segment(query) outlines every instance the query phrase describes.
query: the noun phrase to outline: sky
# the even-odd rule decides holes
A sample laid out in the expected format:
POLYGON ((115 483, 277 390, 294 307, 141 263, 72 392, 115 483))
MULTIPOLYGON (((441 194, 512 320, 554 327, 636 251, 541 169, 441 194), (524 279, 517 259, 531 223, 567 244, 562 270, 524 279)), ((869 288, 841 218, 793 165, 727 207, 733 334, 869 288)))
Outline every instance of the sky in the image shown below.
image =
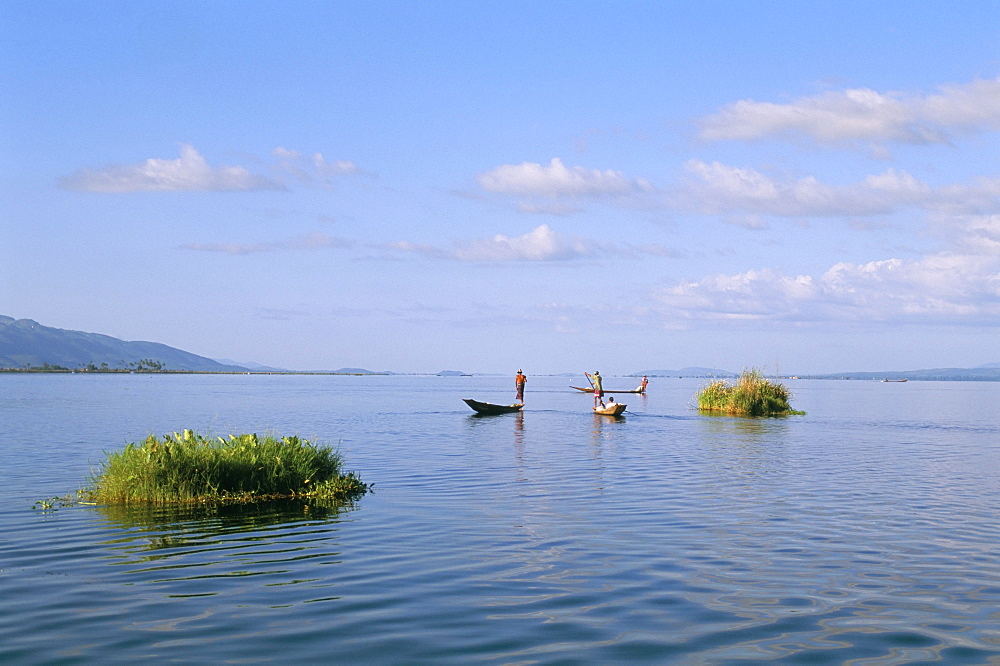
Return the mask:
POLYGON ((800 374, 979 366, 1000 358, 1000 2, 891 1, 638 1, 242 2, 4 1, 0 12, 0 314, 62 328, 163 343, 201 355, 300 370, 358 367, 379 371, 553 374, 599 370, 608 375, 697 366, 800 374))

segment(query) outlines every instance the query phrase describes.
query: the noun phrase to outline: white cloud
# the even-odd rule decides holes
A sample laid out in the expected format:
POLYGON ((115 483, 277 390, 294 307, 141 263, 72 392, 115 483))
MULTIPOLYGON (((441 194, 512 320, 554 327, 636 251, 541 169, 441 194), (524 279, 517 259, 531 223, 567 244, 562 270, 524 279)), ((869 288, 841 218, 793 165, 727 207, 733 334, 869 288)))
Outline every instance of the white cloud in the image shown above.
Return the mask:
POLYGON ((896 258, 859 264, 846 262, 837 263, 819 276, 802 275, 788 276, 771 269, 708 276, 696 281, 687 281, 656 290, 653 298, 668 309, 668 316, 704 320, 752 319, 798 321, 887 321, 927 323, 995 323, 1000 315, 1000 255, 968 254, 942 251, 911 262, 896 258))
POLYGON ((608 256, 618 256, 632 259, 645 256, 675 258, 682 255, 676 249, 657 244, 631 245, 618 245, 590 240, 580 237, 558 233, 547 225, 543 224, 520 236, 510 237, 499 233, 490 238, 468 240, 455 243, 449 251, 432 246, 412 243, 404 241, 391 243, 385 246, 390 249, 433 257, 473 263, 514 262, 560 262, 608 256))
POLYGON ((454 255, 459 260, 477 262, 516 261, 542 261, 565 260, 588 256, 595 251, 584 239, 559 234, 544 224, 521 236, 509 237, 499 234, 489 239, 474 240, 461 245, 455 250, 454 255))
POLYGON ((560 234, 543 224, 521 236, 511 237, 499 234, 487 239, 477 239, 457 243, 449 252, 432 246, 401 241, 388 244, 387 248, 439 258, 447 258, 467 262, 563 261, 588 256, 595 252, 596 248, 584 239, 560 234))
POLYGON ((959 252, 981 255, 987 255, 1000 256, 1000 215, 995 215, 972 216, 958 221, 952 218, 944 231, 948 235, 959 252))
POLYGON ((292 149, 288 149, 278 146, 271 150, 271 155, 282 161, 291 161, 298 160, 302 155, 297 151, 292 149))
POLYGON ((826 297, 832 301, 874 320, 895 318, 925 321, 940 319, 959 320, 969 318, 979 321, 1000 314, 1000 263, 995 258, 949 253, 938 253, 910 262, 894 259, 861 264, 837 263, 820 278, 826 297))
POLYGON ((995 326, 1000 319, 1000 215, 948 217, 938 231, 945 244, 940 250, 913 260, 894 258, 859 263, 840 262, 815 275, 786 275, 775 269, 751 270, 729 274, 717 274, 678 283, 654 290, 653 299, 662 306, 661 314, 665 321, 692 320, 747 320, 809 322, 885 322, 931 324, 971 324, 995 326))
POLYGON ((336 178, 347 175, 361 174, 361 169, 353 162, 344 160, 328 161, 320 151, 308 156, 304 156, 298 151, 278 146, 272 150, 271 154, 277 161, 274 167, 276 171, 290 175, 304 184, 329 184, 336 178))
POLYGON ((717 319, 751 319, 788 317, 798 311, 797 302, 815 298, 817 287, 812 277, 803 275, 791 277, 782 275, 771 269, 764 269, 726 275, 722 274, 708 276, 699 281, 689 281, 657 290, 654 294, 655 299, 686 318, 717 319))
POLYGON ((101 169, 83 169, 61 180, 61 185, 65 188, 84 192, 123 193, 153 191, 240 191, 278 189, 284 188, 280 183, 254 174, 241 166, 228 166, 212 167, 196 149, 185 144, 180 146, 180 157, 174 160, 151 158, 141 164, 133 165, 112 166, 101 169))
POLYGON ((270 252, 282 250, 306 250, 336 248, 347 248, 353 246, 353 241, 341 238, 329 236, 317 231, 288 240, 265 243, 246 244, 242 243, 195 243, 182 245, 181 249, 209 252, 217 252, 235 255, 244 255, 263 252, 270 252))
POLYGON ((566 216, 577 213, 582 212, 583 209, 577 206, 560 202, 550 203, 534 203, 522 202, 518 204, 517 212, 528 214, 540 214, 558 216, 566 216))
POLYGON ((442 250, 431 245, 414 243, 407 241, 398 241, 388 243, 384 246, 389 249, 439 258, 448 258, 449 254, 442 250))
POLYGON ((939 188, 939 195, 933 203, 933 207, 936 212, 954 215, 980 215, 1000 212, 1000 178, 978 178, 969 183, 947 185, 939 188))
POLYGON ((318 174, 326 176, 333 176, 354 174, 359 173, 360 169, 353 162, 344 160, 337 160, 333 162, 328 162, 321 152, 317 152, 312 155, 311 161, 318 174))
POLYGON ((1000 130, 1000 78, 942 87, 939 93, 927 96, 906 95, 898 92, 881 93, 870 89, 851 89, 798 99, 788 104, 741 100, 700 121, 702 137, 709 140, 748 140, 795 135, 808 136, 822 143, 874 142, 939 143, 947 141, 953 132, 979 132, 1000 130))
POLYGON ((494 193, 518 196, 553 198, 573 198, 629 195, 636 192, 648 192, 654 189, 643 179, 630 180, 617 171, 590 169, 582 167, 566 167, 559 158, 553 158, 548 165, 526 162, 519 165, 502 165, 478 176, 477 181, 483 189, 494 193))
POLYGON ((286 189, 283 180, 290 176, 307 185, 327 185, 340 176, 362 173, 355 163, 343 160, 328 161, 320 151, 305 157, 297 151, 278 146, 270 152, 275 161, 270 166, 272 172, 278 175, 278 180, 254 174, 242 166, 210 166, 204 157, 192 146, 183 143, 180 148, 180 156, 176 159, 151 158, 140 164, 111 166, 99 169, 83 169, 59 181, 63 188, 85 192, 124 193, 151 191, 241 191, 286 189))
POLYGON ((742 100, 727 106, 717 113, 701 121, 701 137, 710 140, 750 140, 798 133, 810 136, 821 142, 833 143, 860 139, 871 140, 913 140, 912 114, 908 106, 897 98, 866 89, 858 89, 823 94, 818 96, 800 99, 790 104, 780 104, 750 100, 742 100))
POLYGON ((942 86, 940 94, 930 96, 918 102, 921 116, 933 123, 970 132, 1000 130, 1000 78, 989 80, 979 80, 966 84, 942 86))
POLYGON ((932 200, 934 193, 931 187, 905 172, 890 170, 848 186, 826 185, 812 176, 793 180, 779 180, 749 168, 734 167, 716 162, 709 163, 690 159, 684 167, 694 178, 676 192, 672 205, 708 214, 729 213, 787 216, 864 216, 889 214, 902 206, 923 204, 932 200))

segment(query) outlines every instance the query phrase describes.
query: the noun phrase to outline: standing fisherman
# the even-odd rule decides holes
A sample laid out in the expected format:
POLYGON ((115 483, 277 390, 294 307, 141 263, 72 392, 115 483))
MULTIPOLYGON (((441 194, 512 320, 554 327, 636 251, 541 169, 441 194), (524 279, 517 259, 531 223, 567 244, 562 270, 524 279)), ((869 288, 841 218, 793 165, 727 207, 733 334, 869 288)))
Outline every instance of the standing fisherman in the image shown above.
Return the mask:
POLYGON ((521 369, 519 369, 515 377, 516 397, 517 402, 523 403, 524 397, 524 391, 526 380, 526 375, 523 374, 521 369))
POLYGON ((594 389, 594 407, 604 406, 603 400, 604 390, 603 392, 602 379, 598 370, 592 375, 584 373, 588 378, 594 389))

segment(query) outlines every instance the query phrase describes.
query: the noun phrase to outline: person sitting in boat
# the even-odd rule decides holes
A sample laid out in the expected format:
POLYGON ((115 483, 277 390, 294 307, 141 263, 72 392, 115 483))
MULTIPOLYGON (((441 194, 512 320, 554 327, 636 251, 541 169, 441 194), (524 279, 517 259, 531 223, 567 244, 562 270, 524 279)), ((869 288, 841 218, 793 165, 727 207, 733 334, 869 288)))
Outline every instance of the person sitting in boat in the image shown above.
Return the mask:
POLYGON ((648 376, 643 376, 642 380, 639 387, 637 387, 637 392, 641 393, 645 393, 648 382, 648 376))
POLYGON ((609 396, 606 403, 602 402, 601 407, 604 408, 611 408, 615 407, 616 403, 614 399, 614 397, 609 396))

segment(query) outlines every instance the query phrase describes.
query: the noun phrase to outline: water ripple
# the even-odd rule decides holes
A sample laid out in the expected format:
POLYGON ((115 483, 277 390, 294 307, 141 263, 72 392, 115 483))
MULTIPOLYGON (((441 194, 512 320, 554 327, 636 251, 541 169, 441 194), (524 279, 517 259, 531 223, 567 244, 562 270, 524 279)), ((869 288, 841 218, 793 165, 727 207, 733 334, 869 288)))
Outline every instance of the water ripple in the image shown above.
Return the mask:
POLYGON ((458 400, 468 391, 500 403, 510 390, 484 379, 241 377, 133 378, 72 384, 73 378, 24 384, 0 431, 0 465, 24 473, 46 464, 45 492, 72 490, 103 448, 130 436, 224 423, 241 432, 291 425, 303 436, 340 445, 350 467, 377 485, 375 493, 346 508, 297 503, 184 511, 89 508, 31 511, 40 484, 12 482, 2 489, 0 556, 0 659, 21 663, 143 660, 386 663, 727 663, 787 661, 874 664, 925 662, 988 663, 1000 661, 1000 476, 1000 429, 992 412, 999 388, 927 385, 919 391, 851 383, 804 383, 796 391, 808 416, 760 420, 702 416, 688 407, 694 384, 660 385, 662 393, 631 397, 624 420, 596 419, 586 411, 588 398, 565 390, 562 379, 533 378, 538 408, 494 418, 473 418, 458 400), (38 453, 37 437, 59 448, 38 453))

